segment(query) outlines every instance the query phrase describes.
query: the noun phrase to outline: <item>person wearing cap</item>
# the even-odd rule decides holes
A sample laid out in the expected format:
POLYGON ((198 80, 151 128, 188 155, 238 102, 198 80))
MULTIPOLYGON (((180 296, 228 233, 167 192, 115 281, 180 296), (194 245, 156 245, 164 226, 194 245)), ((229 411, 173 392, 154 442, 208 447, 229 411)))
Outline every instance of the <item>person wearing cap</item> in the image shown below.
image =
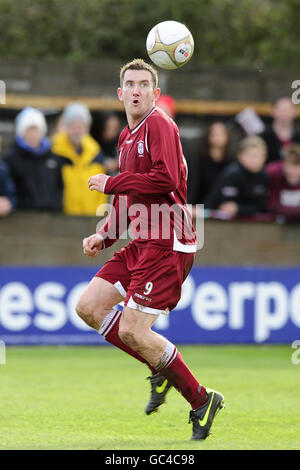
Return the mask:
POLYGON ((57 157, 52 153, 50 140, 46 137, 47 131, 47 125, 46 120, 42 112, 37 109, 30 107, 25 107, 17 116, 15 122, 15 142, 3 153, 3 160, 7 165, 15 186, 17 205, 17 209, 29 209, 40 210, 61 211, 62 205, 62 183, 60 165, 57 157))
POLYGON ((86 182, 92 174, 105 173, 106 168, 103 163, 103 156, 99 144, 93 139, 89 133, 92 119, 89 111, 84 103, 77 102, 73 102, 68 104, 61 115, 59 132, 52 136, 52 151, 61 158, 63 184, 64 188, 63 193, 63 210, 65 214, 83 216, 93 216, 100 215, 101 205, 107 203, 107 195, 89 191, 86 182))

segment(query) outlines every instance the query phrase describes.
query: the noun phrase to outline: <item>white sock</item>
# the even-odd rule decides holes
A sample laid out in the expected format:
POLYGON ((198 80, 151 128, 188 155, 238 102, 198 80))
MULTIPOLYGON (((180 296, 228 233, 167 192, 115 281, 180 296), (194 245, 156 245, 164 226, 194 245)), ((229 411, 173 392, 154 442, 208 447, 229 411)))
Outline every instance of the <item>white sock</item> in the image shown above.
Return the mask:
POLYGON ((170 365, 174 360, 177 354, 177 349, 175 345, 168 341, 166 345, 165 349, 161 357, 159 364, 156 368, 157 370, 161 370, 162 369, 170 366, 170 365))
POLYGON ((105 337, 109 332, 112 328, 120 316, 122 312, 118 310, 114 307, 109 314, 107 314, 102 323, 98 331, 100 335, 102 335, 105 339, 105 337))

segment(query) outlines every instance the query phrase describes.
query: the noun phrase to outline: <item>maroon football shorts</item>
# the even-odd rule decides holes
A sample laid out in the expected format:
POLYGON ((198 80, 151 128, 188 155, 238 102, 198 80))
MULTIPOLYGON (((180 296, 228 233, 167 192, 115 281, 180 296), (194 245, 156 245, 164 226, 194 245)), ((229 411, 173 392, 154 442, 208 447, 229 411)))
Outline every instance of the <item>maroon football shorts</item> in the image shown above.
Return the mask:
POLYGON ((177 304, 180 299, 181 295, 182 284, 190 272, 194 259, 194 253, 186 253, 175 251, 162 249, 157 247, 149 246, 145 247, 133 241, 120 251, 115 253, 113 257, 99 270, 96 276, 108 281, 116 287, 124 299, 124 305, 137 310, 152 314, 168 314, 177 304))

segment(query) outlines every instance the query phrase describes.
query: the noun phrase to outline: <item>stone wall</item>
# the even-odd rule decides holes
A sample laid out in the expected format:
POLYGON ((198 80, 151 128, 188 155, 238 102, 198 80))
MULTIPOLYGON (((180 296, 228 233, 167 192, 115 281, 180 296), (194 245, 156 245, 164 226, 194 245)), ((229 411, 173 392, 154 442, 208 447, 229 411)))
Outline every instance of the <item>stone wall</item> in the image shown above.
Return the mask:
MULTIPOLYGON (((0 264, 6 266, 96 266, 101 265, 111 257, 114 252, 129 242, 125 240, 119 241, 112 247, 103 251, 96 259, 85 257, 82 252, 82 239, 94 233, 99 219, 86 217, 74 217, 44 213, 17 212, 6 218, 0 219, 0 264)), ((300 225, 280 225, 274 222, 233 222, 206 220, 204 232, 204 246, 196 255, 195 264, 204 266, 251 265, 274 266, 295 266, 300 264, 300 225)))

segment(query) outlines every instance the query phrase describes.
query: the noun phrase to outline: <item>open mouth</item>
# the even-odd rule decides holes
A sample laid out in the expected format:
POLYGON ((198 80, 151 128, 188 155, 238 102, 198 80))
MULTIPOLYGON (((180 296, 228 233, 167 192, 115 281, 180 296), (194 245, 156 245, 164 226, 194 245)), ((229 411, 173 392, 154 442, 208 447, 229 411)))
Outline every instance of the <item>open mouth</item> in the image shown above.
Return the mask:
POLYGON ((139 104, 139 100, 138 99, 134 99, 133 102, 134 106, 135 105, 139 104))

